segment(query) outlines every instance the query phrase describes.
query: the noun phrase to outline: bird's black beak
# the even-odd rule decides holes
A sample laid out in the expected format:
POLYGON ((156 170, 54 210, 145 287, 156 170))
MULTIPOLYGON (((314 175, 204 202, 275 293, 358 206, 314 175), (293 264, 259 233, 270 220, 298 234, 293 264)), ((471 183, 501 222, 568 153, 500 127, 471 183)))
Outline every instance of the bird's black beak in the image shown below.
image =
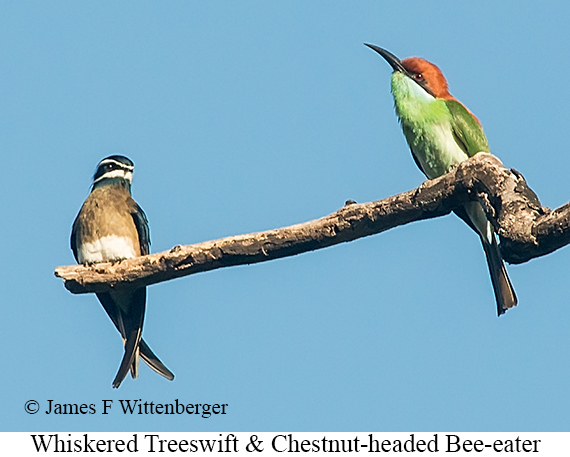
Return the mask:
POLYGON ((423 88, 426 92, 434 97, 436 97, 432 90, 428 86, 427 82, 424 78, 416 79, 417 74, 412 73, 405 68, 400 60, 394 55, 388 51, 375 45, 364 43, 364 45, 372 49, 378 53, 388 62, 395 72, 397 71, 407 76, 423 88))
POLYGON ((364 45, 372 49, 381 55, 390 65, 394 71, 399 71, 407 75, 410 73, 406 70, 403 66, 400 60, 394 55, 388 51, 375 45, 364 43, 364 45))

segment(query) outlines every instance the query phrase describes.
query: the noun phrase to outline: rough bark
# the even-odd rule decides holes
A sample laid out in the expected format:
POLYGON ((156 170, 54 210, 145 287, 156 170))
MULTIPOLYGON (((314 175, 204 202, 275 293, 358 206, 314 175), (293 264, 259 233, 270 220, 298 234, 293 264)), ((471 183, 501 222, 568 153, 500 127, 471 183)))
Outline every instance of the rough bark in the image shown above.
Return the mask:
POLYGON ((536 257, 548 254, 570 242, 570 203, 553 211, 543 207, 520 173, 505 169, 497 158, 488 154, 478 154, 441 177, 424 182, 419 188, 378 201, 360 204, 349 201, 345 206, 334 213, 319 219, 278 229, 224 238, 186 246, 176 246, 167 251, 111 264, 103 263, 90 266, 66 266, 56 268, 55 275, 63 279, 67 289, 74 293, 102 292, 123 286, 144 286, 196 273, 224 267, 262 262, 323 248, 382 232, 391 228, 419 220, 445 215, 469 200, 480 200, 492 221, 501 240, 501 249, 504 259, 511 263, 522 263, 536 257))

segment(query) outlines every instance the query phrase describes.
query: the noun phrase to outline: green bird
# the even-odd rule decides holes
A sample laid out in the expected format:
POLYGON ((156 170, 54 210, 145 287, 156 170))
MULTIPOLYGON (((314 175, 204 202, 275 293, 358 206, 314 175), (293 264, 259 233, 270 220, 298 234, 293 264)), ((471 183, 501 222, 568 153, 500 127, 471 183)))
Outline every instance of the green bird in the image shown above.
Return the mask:
MULTIPOLYGON (((479 153, 490 153, 488 142, 478 119, 460 102, 449 93, 447 81, 439 68, 432 63, 422 58, 412 57, 401 60, 388 51, 375 45, 365 44, 381 55, 392 66, 391 89, 394 99, 396 113, 415 162, 422 172, 431 180, 446 173, 455 165, 479 153)), ((465 222, 479 234, 486 256, 497 305, 497 311, 499 316, 508 309, 517 305, 517 299, 500 252, 493 226, 489 221, 480 203, 471 201, 455 211, 465 222)))

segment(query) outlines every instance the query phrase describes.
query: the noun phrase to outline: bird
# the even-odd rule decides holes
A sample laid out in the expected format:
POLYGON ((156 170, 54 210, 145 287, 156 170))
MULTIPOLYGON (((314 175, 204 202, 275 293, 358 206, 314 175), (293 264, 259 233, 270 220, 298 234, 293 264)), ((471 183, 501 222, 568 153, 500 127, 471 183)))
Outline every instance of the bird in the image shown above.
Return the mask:
MULTIPOLYGON (((448 172, 454 166, 479 153, 490 153, 488 141, 478 118, 464 105, 450 94, 447 81, 439 67, 425 59, 417 57, 411 57, 401 60, 389 51, 375 45, 364 44, 382 56, 393 69, 391 80, 391 90, 394 100, 396 114, 416 164, 428 179, 436 178, 448 172)), ((501 255, 495 231, 479 202, 470 202, 453 211, 460 217, 479 235, 486 257, 495 296, 498 316, 504 314, 506 310, 516 306, 518 301, 501 255)))
MULTIPOLYGON (((81 208, 73 224, 71 236, 71 248, 77 263, 88 265, 104 262, 118 262, 122 260, 149 254, 150 242, 150 233, 147 217, 142 209, 131 196, 131 187, 134 168, 134 164, 129 158, 119 155, 112 155, 101 160, 98 164, 94 175, 90 193, 81 208)), ((130 371, 133 378, 138 378, 139 355, 155 371, 169 380, 174 380, 174 375, 158 358, 142 338, 142 332, 146 303, 146 287, 124 288, 96 294, 101 304, 122 337, 124 346, 124 354, 112 386, 117 389, 130 371)))

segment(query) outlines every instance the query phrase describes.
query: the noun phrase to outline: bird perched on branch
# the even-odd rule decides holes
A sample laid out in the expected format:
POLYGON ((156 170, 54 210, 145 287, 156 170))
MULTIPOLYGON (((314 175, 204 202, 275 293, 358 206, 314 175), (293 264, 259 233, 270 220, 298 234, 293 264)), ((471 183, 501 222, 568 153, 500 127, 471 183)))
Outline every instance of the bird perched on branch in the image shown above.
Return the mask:
MULTIPOLYGON (((381 55, 392 66, 391 88, 395 103, 395 109, 405 137, 417 165, 426 176, 431 179, 445 174, 455 165, 479 153, 490 153, 488 142, 478 119, 460 102, 449 93, 447 81, 439 68, 432 63, 422 58, 412 57, 401 60, 388 51, 375 45, 365 44, 381 55)), ((517 299, 501 255, 494 230, 479 202, 470 202, 455 211, 465 222, 479 234, 485 253, 496 299, 498 316, 517 304, 517 299)))
MULTIPOLYGON (((133 162, 125 156, 113 155, 102 160, 98 165, 93 180, 92 189, 74 222, 71 237, 71 248, 78 263, 89 265, 102 262, 114 262, 149 254, 150 238, 147 218, 140 206, 131 197, 131 188, 134 166, 133 162)), ((130 369, 133 379, 138 376, 139 355, 155 371, 169 380, 173 380, 174 376, 156 356, 141 337, 146 303, 146 287, 133 289, 128 288, 97 294, 98 299, 121 335, 124 343, 124 356, 112 386, 118 388, 130 369)))

